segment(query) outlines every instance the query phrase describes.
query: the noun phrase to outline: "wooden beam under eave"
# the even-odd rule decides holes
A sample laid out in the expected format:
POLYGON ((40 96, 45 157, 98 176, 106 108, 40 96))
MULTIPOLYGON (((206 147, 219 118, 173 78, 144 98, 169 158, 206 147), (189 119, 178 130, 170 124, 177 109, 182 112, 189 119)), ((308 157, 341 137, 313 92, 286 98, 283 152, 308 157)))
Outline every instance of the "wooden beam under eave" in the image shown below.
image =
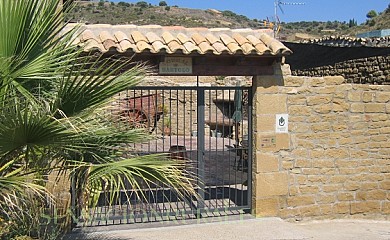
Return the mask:
POLYGON ((271 66, 214 66, 198 65, 194 65, 193 67, 193 71, 192 75, 197 76, 249 76, 258 75, 256 76, 265 75, 273 75, 274 73, 274 68, 271 66))

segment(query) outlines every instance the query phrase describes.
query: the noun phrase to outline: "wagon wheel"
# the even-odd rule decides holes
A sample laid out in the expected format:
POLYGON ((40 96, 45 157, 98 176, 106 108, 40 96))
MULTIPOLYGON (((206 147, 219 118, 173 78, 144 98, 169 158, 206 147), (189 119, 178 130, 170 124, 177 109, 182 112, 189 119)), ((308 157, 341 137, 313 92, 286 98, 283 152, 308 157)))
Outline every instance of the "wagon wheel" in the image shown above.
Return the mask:
POLYGON ((139 110, 133 109, 128 111, 127 112, 127 120, 132 127, 137 128, 147 128, 148 126, 148 119, 146 115, 141 111, 139 110))

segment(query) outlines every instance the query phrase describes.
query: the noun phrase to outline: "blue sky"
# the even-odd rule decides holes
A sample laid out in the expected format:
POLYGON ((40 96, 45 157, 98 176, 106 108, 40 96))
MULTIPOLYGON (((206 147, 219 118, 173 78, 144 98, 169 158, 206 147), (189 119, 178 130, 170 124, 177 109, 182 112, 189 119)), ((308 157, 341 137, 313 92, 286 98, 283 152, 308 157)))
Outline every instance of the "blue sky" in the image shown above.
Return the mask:
MULTIPOLYGON (((371 10, 375 10, 378 12, 385 10, 390 3, 390 0, 307 0, 297 1, 281 0, 284 2, 303 2, 306 4, 302 6, 283 6, 284 14, 280 13, 279 17, 281 21, 287 22, 304 21, 333 21, 335 20, 348 22, 352 17, 360 23, 365 22, 367 12, 371 10)), ((230 10, 238 14, 244 15, 250 18, 264 19, 268 17, 271 19, 274 14, 274 0, 165 0, 170 6, 177 5, 180 7, 190 8, 205 9, 212 8, 220 10, 230 10)), ((154 5, 158 5, 161 0, 143 0, 154 5)), ((142 0, 115 0, 115 2, 122 1, 133 3, 135 3, 142 0)))

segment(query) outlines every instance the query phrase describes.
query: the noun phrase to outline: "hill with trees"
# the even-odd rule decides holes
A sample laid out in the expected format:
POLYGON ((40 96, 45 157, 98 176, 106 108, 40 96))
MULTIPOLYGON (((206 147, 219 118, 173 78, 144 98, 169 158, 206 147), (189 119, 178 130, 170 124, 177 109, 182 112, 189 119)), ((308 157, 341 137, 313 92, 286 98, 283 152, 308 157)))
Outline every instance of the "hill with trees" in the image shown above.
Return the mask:
MULTIPOLYGON (((160 1, 158 5, 153 5, 144 1, 140 1, 136 3, 119 2, 117 3, 99 0, 101 1, 78 1, 73 10, 67 14, 66 19, 72 22, 80 22, 90 24, 96 24, 101 23, 117 25, 118 24, 132 24, 141 25, 156 24, 165 26, 172 25, 180 25, 186 27, 205 27, 210 28, 217 27, 240 28, 273 28, 273 23, 266 19, 251 19, 243 15, 237 14, 231 11, 221 11, 213 9, 206 10, 182 8, 176 5, 170 6, 168 1, 160 1)), ((354 36, 358 33, 372 30, 389 28, 390 24, 390 3, 389 7, 381 13, 372 10, 367 13, 367 18, 366 22, 359 25, 355 19, 351 19, 347 22, 333 21, 306 21, 286 23, 282 22, 279 36, 283 38, 287 39, 297 33, 306 34, 313 37, 320 37, 326 35, 347 35, 354 36)))

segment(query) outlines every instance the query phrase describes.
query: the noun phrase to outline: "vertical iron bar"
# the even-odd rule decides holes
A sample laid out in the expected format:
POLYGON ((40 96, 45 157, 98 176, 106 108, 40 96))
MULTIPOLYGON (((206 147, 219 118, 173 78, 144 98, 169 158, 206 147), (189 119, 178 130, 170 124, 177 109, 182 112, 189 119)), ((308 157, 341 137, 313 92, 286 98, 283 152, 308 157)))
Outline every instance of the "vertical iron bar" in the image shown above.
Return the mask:
MULTIPOLYGON (((205 173, 204 152, 205 150, 204 131, 199 131, 198 133, 197 144, 198 148, 197 155, 197 160, 198 164, 197 165, 198 175, 199 181, 198 179, 199 190, 198 195, 199 193, 200 199, 198 202, 197 216, 199 219, 204 208, 205 186, 205 173)), ((197 129, 204 129, 205 123, 205 113, 204 115, 205 107, 205 89, 198 87, 197 94, 197 125, 198 123, 197 129)))
POLYGON ((253 96, 252 88, 248 90, 248 168, 247 175, 248 173, 247 180, 247 196, 248 200, 247 200, 249 209, 250 208, 252 208, 252 157, 253 159, 252 151, 253 151, 252 147, 253 140, 252 142, 253 136, 252 132, 253 130, 252 122, 253 118, 252 114, 253 106, 253 96))

